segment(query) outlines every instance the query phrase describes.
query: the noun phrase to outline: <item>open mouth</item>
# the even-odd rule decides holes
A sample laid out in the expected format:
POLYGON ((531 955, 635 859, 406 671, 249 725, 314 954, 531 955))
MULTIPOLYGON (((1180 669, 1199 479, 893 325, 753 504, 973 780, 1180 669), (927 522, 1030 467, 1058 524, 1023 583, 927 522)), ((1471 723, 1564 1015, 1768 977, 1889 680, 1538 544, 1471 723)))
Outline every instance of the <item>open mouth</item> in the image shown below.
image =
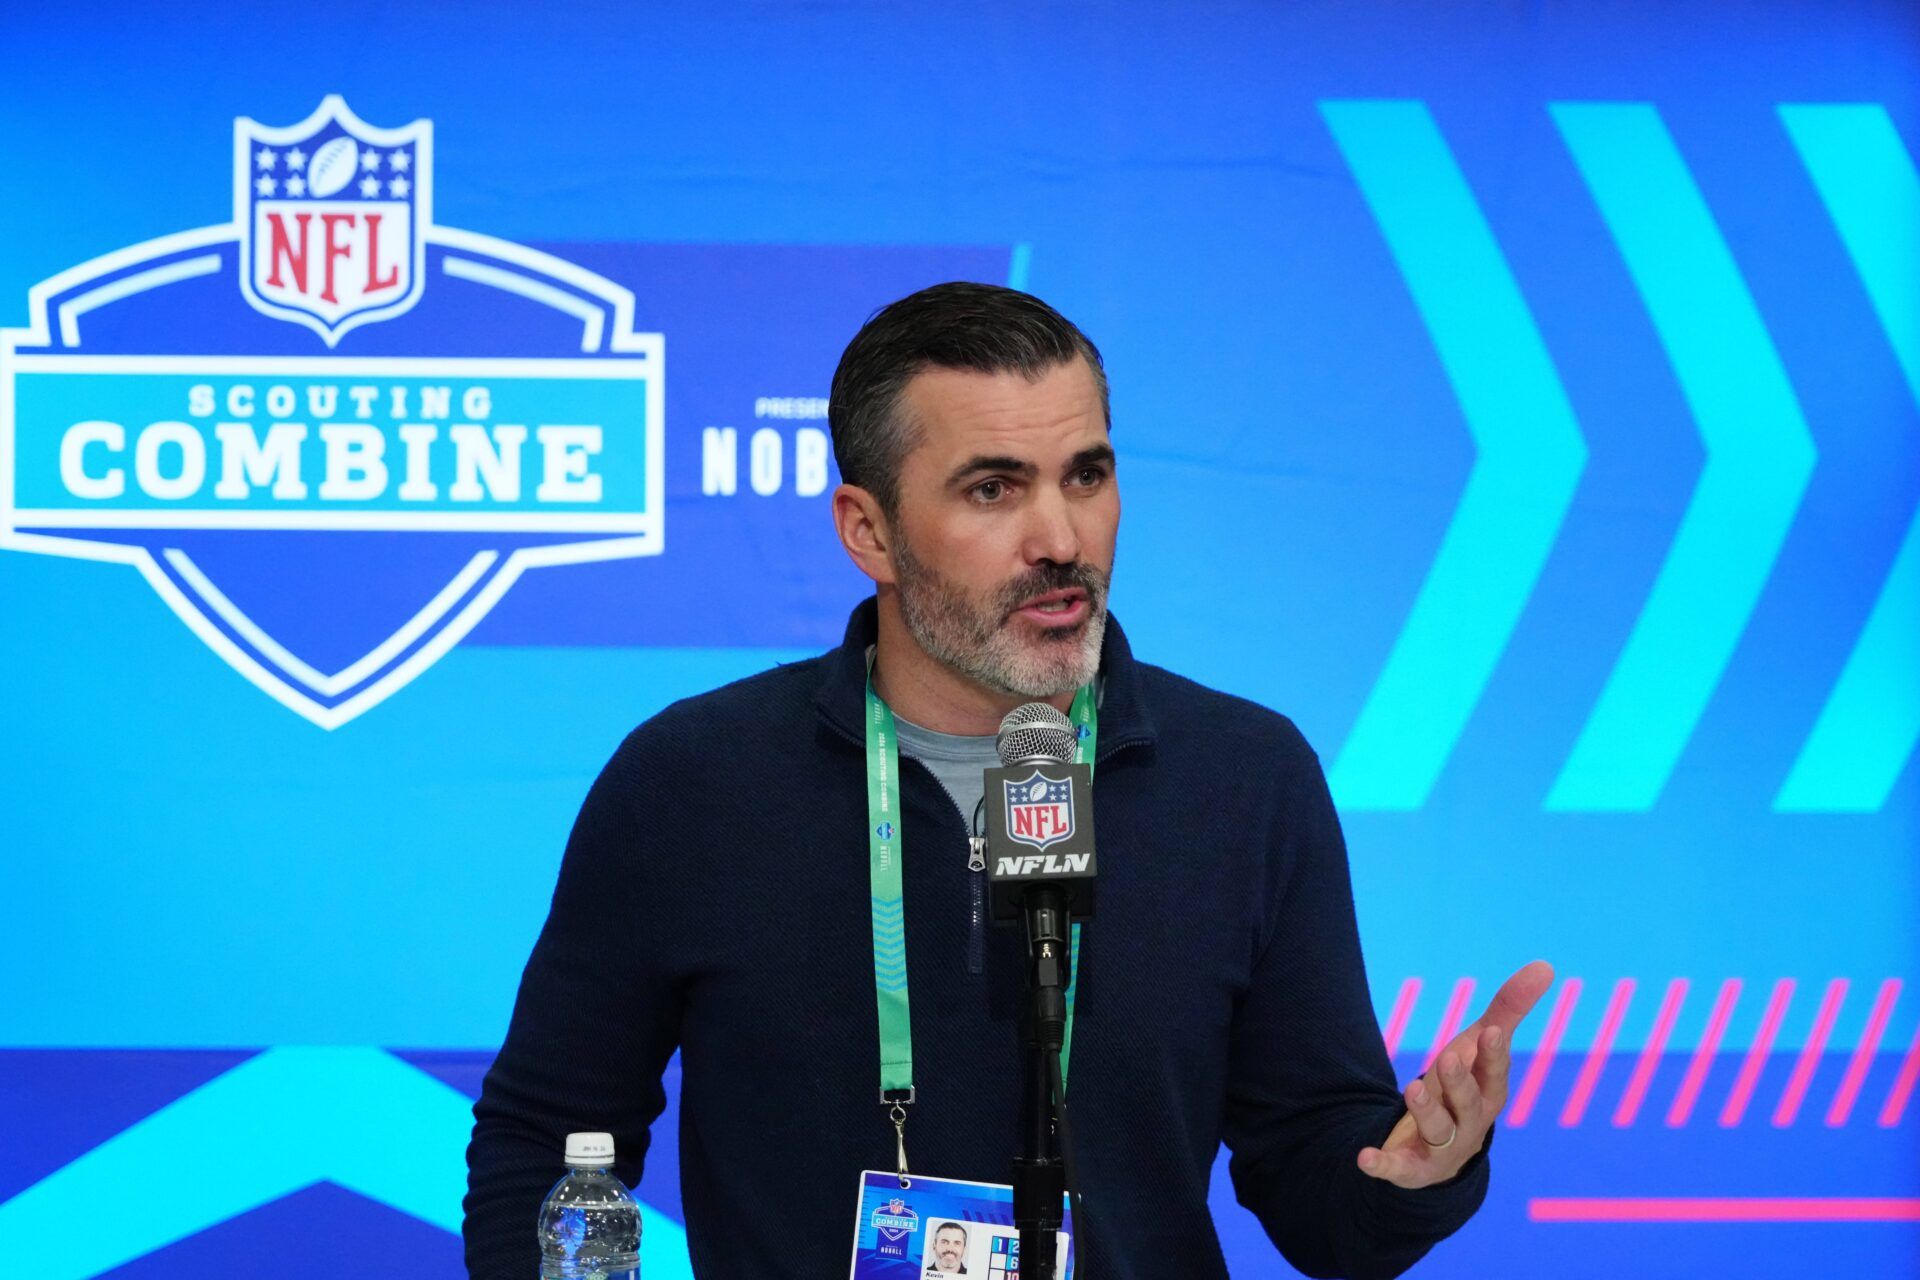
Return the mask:
POLYGON ((1089 612, 1089 600, 1085 590, 1078 588, 1068 588, 1047 593, 1031 598, 1016 609, 1016 614, 1039 626, 1051 629, 1071 627, 1084 620, 1089 612))

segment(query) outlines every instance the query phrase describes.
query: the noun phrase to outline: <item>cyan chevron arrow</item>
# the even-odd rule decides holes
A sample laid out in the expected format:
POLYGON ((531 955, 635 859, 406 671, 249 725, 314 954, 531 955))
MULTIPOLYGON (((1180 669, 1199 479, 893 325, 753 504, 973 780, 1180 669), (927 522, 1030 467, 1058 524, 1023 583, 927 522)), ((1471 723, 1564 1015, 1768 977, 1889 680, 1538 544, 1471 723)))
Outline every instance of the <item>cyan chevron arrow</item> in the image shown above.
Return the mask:
MULTIPOLYGON (((48 1280, 85 1280, 324 1179, 451 1232, 460 1230, 465 1182, 464 1152, 472 1122, 470 1099, 433 1077, 375 1048, 280 1048, 264 1052, 154 1113, 0 1205, 0 1252, 8 1273, 48 1280), (99 1220, 101 1194, 114 1194, 110 1230, 76 1231, 57 1225, 99 1220)), ((643 1275, 692 1280, 682 1227, 643 1205, 643 1275)))
MULTIPOLYGON (((1876 812, 1882 808, 1920 739, 1920 514, 1910 522, 1888 576, 1836 684, 1774 802, 1775 810, 1876 812)), ((1851 258, 1913 396, 1920 403, 1920 174, 1882 106, 1850 105, 1782 105, 1779 113, 1851 258)))
POLYGON ((1645 811, 1656 802, 1737 645, 1787 535, 1815 465, 1816 450, 1782 363, 1722 235, 1658 113, 1650 104, 1559 104, 1549 108, 1647 307, 1704 443, 1706 462, 1681 524, 1626 644, 1545 803, 1550 810, 1645 811))
POLYGON ((1332 792, 1344 808, 1407 810, 1423 806, 1511 636, 1563 522, 1588 455, 1573 410, 1533 318, 1462 173, 1424 104, 1412 101, 1324 101, 1319 108, 1353 173, 1426 325, 1477 449, 1476 462, 1412 610, 1329 775, 1332 792))

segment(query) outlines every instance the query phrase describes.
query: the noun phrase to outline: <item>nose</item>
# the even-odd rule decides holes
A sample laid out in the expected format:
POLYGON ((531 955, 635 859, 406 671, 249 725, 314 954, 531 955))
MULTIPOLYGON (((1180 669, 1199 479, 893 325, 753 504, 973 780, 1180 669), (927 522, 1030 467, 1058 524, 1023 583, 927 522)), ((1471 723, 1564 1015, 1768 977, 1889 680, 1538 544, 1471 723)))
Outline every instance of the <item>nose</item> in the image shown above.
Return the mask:
POLYGON ((1048 560, 1062 564, 1075 562, 1080 556, 1080 539, 1072 508, 1065 494, 1057 489, 1041 489, 1030 506, 1022 553, 1027 563, 1034 564, 1048 560))

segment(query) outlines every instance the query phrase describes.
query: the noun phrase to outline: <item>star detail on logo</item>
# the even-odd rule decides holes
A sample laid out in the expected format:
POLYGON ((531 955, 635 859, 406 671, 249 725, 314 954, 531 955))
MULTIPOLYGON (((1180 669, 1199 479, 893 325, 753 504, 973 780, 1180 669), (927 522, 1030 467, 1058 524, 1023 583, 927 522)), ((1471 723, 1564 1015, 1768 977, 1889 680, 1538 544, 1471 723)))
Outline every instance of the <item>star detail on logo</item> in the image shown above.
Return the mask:
POLYGON ((404 150, 397 150, 391 153, 389 162, 394 171, 405 172, 410 169, 411 161, 411 153, 404 150))
POLYGON ((274 195, 277 184, 275 179, 264 174, 255 181, 255 188, 261 197, 268 197, 274 195))
POLYGON ((286 163, 290 169, 303 169, 307 159, 306 153, 297 146, 286 153, 286 163))
POLYGON ((359 188, 362 197, 373 198, 378 196, 380 188, 380 180, 369 175, 360 181, 359 188))
POLYGON ((285 181, 285 191, 288 196, 299 197, 305 194, 306 184, 305 179, 296 174, 288 177, 285 181))
POLYGON ((256 161, 259 168, 263 170, 273 169, 276 162, 276 153, 270 149, 263 148, 256 154, 256 161))
POLYGON ((370 173, 379 167, 382 158, 378 151, 369 148, 361 154, 360 160, 361 168, 370 173))
POLYGON ((388 186, 391 196, 395 198, 403 198, 407 196, 411 188, 411 183, 404 177, 398 177, 389 181, 388 186))

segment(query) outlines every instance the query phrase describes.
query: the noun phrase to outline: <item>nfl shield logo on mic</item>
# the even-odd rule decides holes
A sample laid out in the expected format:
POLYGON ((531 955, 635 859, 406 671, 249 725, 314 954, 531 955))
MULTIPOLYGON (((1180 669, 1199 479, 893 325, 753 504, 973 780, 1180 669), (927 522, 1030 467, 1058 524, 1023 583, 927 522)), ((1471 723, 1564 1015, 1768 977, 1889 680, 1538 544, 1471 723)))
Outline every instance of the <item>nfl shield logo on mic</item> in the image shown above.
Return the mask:
POLYGON ((1003 782, 1006 811, 1005 831, 1009 839, 1043 851, 1051 845, 1070 838, 1075 832, 1073 790, 1071 781, 1047 779, 1036 769, 1030 776, 1019 781, 1003 782))

